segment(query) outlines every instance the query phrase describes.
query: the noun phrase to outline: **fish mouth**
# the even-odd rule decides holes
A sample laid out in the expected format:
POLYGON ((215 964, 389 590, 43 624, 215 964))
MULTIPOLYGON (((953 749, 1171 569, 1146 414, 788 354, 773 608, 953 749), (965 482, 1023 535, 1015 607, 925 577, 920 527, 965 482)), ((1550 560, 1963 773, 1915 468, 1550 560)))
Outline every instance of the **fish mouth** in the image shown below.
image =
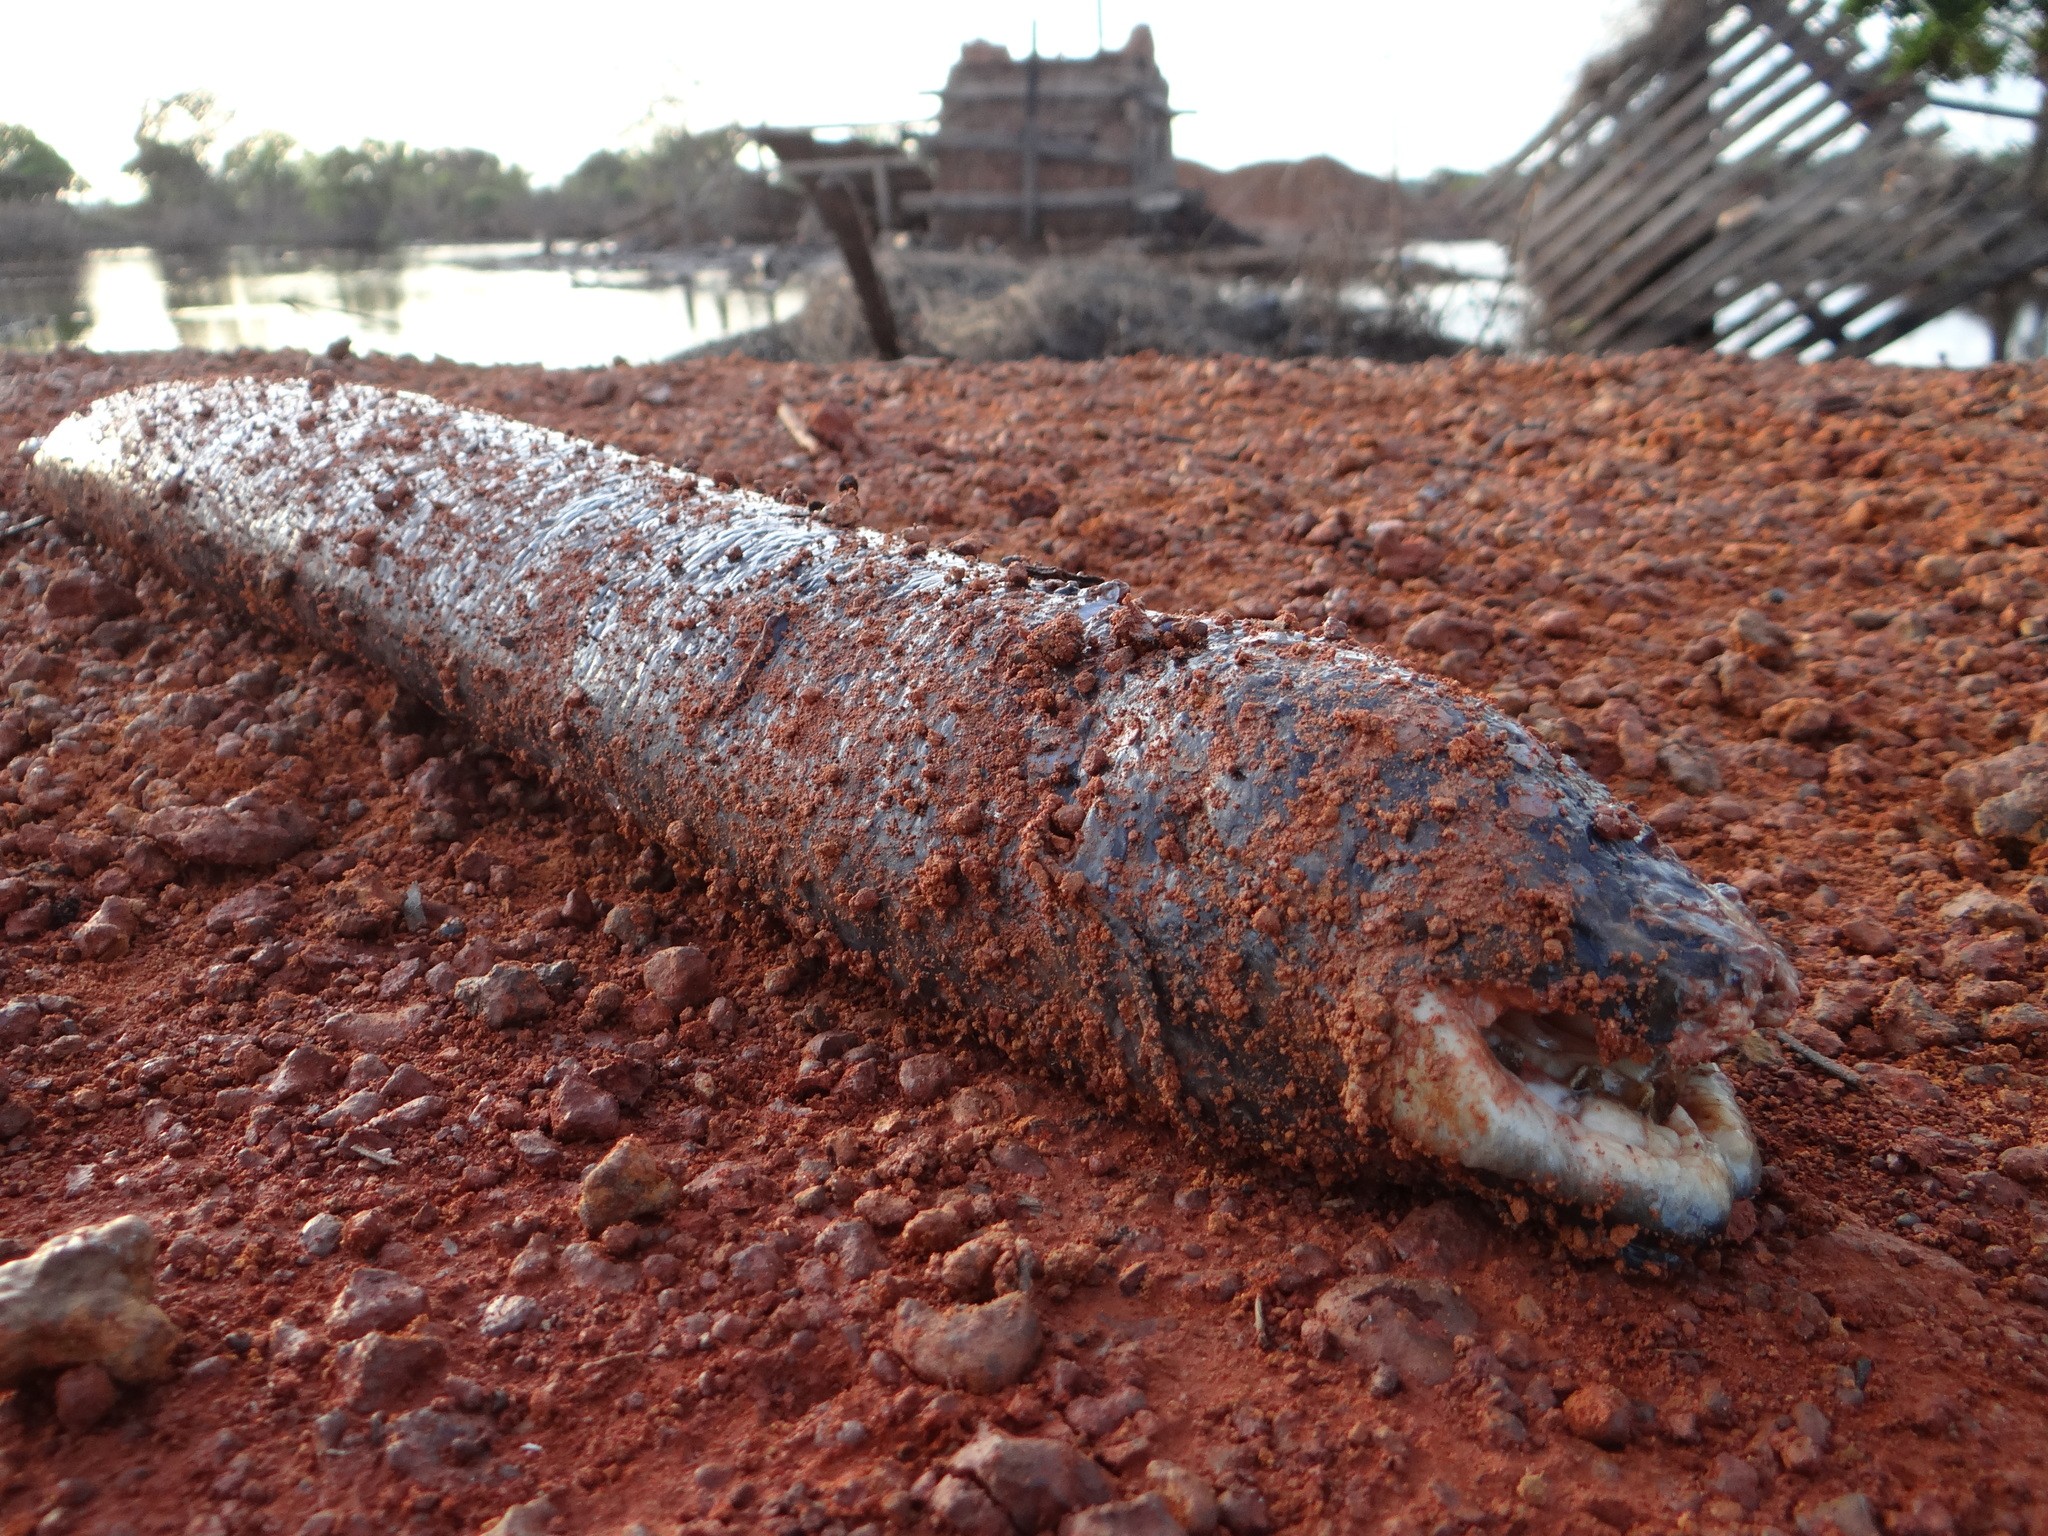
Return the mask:
POLYGON ((1549 1200, 1578 1206, 1682 1240, 1710 1238, 1725 1227, 1734 1204, 1757 1191, 1761 1170, 1760 1150, 1728 1080, 1714 1061, 1751 1030, 1748 1011, 1723 1005, 1705 1022, 1682 1022, 1664 1045, 1616 1050, 1588 1015, 1538 1012, 1467 989, 1427 986, 1410 994, 1383 1081, 1388 1120, 1404 1140, 1437 1157, 1527 1188, 1549 1200))

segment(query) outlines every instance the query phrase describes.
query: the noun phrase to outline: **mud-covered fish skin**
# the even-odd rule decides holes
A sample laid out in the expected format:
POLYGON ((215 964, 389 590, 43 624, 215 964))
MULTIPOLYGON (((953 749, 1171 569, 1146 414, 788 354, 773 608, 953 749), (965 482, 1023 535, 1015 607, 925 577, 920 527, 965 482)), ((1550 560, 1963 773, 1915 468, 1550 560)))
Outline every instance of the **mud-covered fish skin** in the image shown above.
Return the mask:
POLYGON ((814 955, 873 970, 1022 1062, 1059 1069, 1222 1150, 1255 1152, 1341 1176, 1450 1173, 1486 1189, 1521 1188, 1684 1237, 1712 1232, 1756 1179, 1756 1150, 1713 1057, 1791 1005, 1797 981, 1730 892, 1700 884, 1597 785, 1471 695, 1340 644, 1144 612, 1116 586, 1045 583, 859 531, 635 457, 428 399, 343 385, 242 381, 153 387, 101 401, 48 436, 32 475, 65 520, 247 610, 367 659, 496 746, 608 803, 781 913, 814 955))

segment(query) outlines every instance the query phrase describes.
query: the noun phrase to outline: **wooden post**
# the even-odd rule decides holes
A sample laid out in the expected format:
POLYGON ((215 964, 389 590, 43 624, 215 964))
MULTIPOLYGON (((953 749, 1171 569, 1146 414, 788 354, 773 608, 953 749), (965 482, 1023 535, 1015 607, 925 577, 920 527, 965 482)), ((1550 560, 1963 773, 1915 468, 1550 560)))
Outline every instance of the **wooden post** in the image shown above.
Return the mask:
POLYGON ((1022 139, 1021 191, 1022 195, 1022 239, 1028 245, 1040 239, 1039 166, 1037 123, 1039 99, 1040 59, 1035 44, 1027 60, 1022 139))
POLYGON ((873 259, 868 228, 857 200, 843 178, 823 175, 813 185, 812 198, 840 250, 863 311, 864 320, 879 357, 894 361, 903 356, 893 313, 873 259))

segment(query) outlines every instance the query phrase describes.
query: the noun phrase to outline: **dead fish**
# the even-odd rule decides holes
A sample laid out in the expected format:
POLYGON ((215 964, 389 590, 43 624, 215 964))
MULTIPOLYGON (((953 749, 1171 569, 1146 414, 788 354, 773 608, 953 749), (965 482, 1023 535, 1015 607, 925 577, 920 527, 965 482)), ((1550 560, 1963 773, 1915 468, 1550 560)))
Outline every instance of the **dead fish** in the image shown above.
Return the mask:
POLYGON ((1582 1209, 1681 1239, 1712 1235, 1759 1180, 1759 1150, 1717 1058, 1796 1003, 1797 977, 1730 888, 1701 883, 1595 782, 1474 696, 1358 648, 1272 629, 1147 612, 1115 581, 1085 586, 844 527, 848 508, 789 506, 635 456, 425 398, 318 380, 159 385, 102 400, 53 431, 33 461, 33 480, 63 520, 255 615, 364 658, 504 752, 650 829, 682 867, 779 912, 792 934, 790 984, 833 970, 884 977, 904 998, 1021 1063, 1076 1079, 1107 1102, 1171 1121, 1204 1150, 1278 1160, 1334 1179, 1431 1178, 1582 1209))

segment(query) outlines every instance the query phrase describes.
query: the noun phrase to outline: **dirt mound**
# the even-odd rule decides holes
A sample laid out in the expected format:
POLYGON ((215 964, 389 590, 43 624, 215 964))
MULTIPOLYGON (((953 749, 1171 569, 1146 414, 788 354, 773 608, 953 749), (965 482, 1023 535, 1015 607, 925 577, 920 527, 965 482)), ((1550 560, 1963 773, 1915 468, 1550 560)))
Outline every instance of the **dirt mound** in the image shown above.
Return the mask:
POLYGON ((1404 240, 1473 238, 1487 233, 1461 207, 1466 178, 1444 177, 1430 182, 1400 185, 1357 171, 1326 155, 1298 161, 1263 162, 1221 172, 1191 161, 1177 162, 1179 186, 1202 193, 1208 208, 1232 224, 1280 245, 1295 245, 1315 239, 1376 246, 1399 236, 1404 240))
POLYGON ((1588 1262, 1571 1228, 1509 1227, 1424 1191, 1317 1187, 1211 1161, 1058 1085, 963 1052, 946 1019, 898 1011, 860 972, 767 922, 744 890, 673 867, 642 833, 520 777, 340 655, 313 654, 40 528, 24 529, 17 444, 103 392, 158 377, 309 368, 306 357, 65 356, 0 359, 0 1088, 0 1233, 14 1256, 55 1233, 136 1212, 163 1244, 159 1300, 188 1338, 173 1381, 147 1390, 28 1385, 0 1402, 0 1523, 115 1532, 475 1531, 517 1504, 501 1530, 994 1530, 1116 1497, 1089 1518, 1284 1529, 2028 1530, 2041 1521, 2042 1473, 2010 1449, 2043 1440, 2048 1281, 2048 1038, 2035 796, 2048 624, 2048 372, 1913 373, 1680 358, 1422 365, 1159 360, 815 367, 740 359, 593 374, 349 360, 344 374, 492 408, 808 500, 854 472, 873 520, 951 543, 1129 579, 1151 603, 1363 636, 1483 689, 1626 796, 1700 871, 1735 885, 1804 971, 1810 998, 1791 1033, 1858 1087, 1767 1040, 1731 1067, 1767 1155, 1766 1191, 1724 1246, 1588 1262), (806 457, 776 418, 785 401, 843 447, 806 457), (587 1211, 638 1212, 592 1234, 587 1211))

